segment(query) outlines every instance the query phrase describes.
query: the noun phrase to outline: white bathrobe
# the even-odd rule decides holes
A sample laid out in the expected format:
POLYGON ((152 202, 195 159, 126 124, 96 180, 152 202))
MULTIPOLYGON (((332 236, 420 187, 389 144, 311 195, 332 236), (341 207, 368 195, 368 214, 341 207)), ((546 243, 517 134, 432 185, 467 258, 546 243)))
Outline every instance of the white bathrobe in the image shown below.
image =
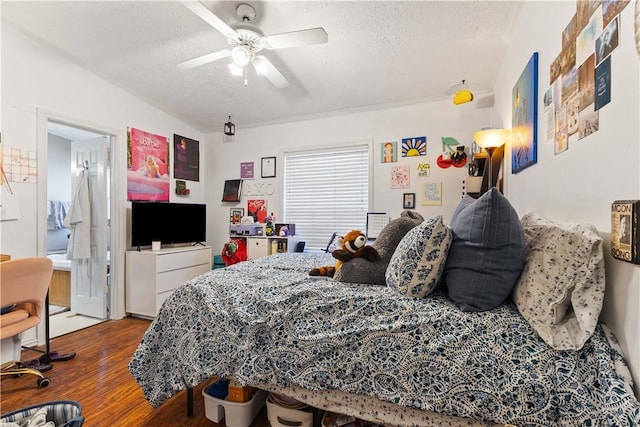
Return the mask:
POLYGON ((67 252, 67 259, 73 260, 91 258, 90 230, 91 228, 91 212, 89 188, 88 171, 83 170, 78 177, 75 192, 68 213, 64 219, 63 225, 71 230, 67 252))

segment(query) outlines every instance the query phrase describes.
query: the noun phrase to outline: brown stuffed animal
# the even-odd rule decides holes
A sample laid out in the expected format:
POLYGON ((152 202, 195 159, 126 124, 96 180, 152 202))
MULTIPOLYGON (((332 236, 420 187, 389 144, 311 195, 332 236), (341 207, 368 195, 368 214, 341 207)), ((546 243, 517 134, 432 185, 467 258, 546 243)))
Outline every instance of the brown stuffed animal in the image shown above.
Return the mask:
POLYGON ((366 236, 359 230, 352 230, 345 235, 338 238, 340 249, 333 250, 332 256, 337 259, 335 266, 331 266, 317 267, 310 270, 309 275, 314 276, 324 276, 333 277, 336 271, 339 269, 343 262, 347 262, 355 258, 364 258, 371 262, 377 261, 379 257, 377 250, 371 246, 366 246, 366 236))

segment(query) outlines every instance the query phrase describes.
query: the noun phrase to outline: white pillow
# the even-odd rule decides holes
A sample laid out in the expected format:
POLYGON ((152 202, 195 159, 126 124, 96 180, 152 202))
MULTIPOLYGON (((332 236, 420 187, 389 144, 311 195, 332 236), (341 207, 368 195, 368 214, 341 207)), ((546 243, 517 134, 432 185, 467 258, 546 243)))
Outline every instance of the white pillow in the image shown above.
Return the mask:
POLYGON ((605 283, 603 248, 603 241, 594 225, 573 223, 557 224, 529 212, 520 220, 527 240, 526 262, 520 277, 515 286, 512 296, 516 305, 523 316, 546 343, 558 350, 579 350, 593 333, 598 321, 604 297, 605 283))
POLYGON ((452 231, 442 222, 442 216, 437 216, 423 222, 409 231, 401 240, 393 254, 386 271, 386 282, 388 286, 409 297, 420 298, 427 296, 435 290, 439 284, 446 260, 447 255, 452 239, 452 231))
POLYGON ((48 411, 48 407, 44 406, 38 409, 33 415, 22 418, 18 414, 16 417, 16 421, 2 422, 0 420, 0 427, 55 427, 55 423, 52 421, 46 421, 48 411))

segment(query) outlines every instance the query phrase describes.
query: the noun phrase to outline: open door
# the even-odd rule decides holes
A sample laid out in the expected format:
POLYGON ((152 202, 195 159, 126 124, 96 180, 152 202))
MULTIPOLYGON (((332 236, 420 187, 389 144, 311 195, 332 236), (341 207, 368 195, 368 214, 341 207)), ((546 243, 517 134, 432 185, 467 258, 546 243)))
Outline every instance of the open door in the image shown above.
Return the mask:
MULTIPOLYGON (((85 172, 87 176, 89 190, 90 220, 90 231, 89 235, 91 252, 91 258, 75 259, 71 261, 71 311, 80 314, 102 319, 107 318, 107 297, 108 293, 107 282, 109 267, 107 245, 108 228, 107 159, 107 137, 100 137, 92 140, 76 141, 71 142, 71 165, 74 177, 74 181, 72 185, 72 194, 75 195, 80 181, 78 177, 85 172)), ((83 213, 84 218, 88 216, 83 213)))

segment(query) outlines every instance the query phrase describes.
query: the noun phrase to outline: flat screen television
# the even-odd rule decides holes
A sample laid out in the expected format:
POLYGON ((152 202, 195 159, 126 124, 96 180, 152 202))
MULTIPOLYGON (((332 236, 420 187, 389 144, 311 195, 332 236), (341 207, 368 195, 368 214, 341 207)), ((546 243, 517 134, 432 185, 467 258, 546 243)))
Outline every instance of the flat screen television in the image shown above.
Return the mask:
POLYGON ((226 180, 224 186, 222 201, 225 202, 239 202, 241 197, 242 179, 236 179, 234 180, 226 180))
POLYGON ((206 204, 195 204, 160 202, 133 201, 131 215, 131 247, 151 246, 153 241, 159 241, 164 245, 168 244, 201 243, 206 241, 206 204))

